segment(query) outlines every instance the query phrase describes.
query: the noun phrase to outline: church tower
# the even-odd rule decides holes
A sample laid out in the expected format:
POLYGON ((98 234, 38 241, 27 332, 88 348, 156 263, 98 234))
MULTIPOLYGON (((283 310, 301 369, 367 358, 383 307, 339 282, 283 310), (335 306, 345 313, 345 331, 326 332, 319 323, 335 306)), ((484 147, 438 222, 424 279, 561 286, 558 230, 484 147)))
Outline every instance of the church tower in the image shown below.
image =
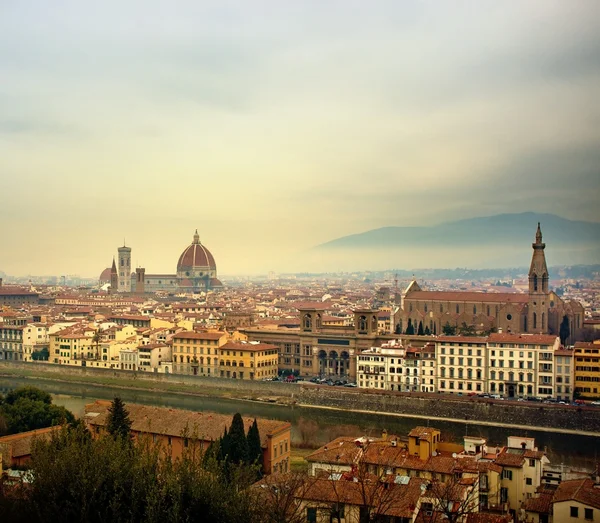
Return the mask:
POLYGON ((118 292, 123 292, 127 293, 131 292, 131 248, 124 245, 118 248, 118 273, 119 279, 118 292))
POLYGON ((542 241, 542 235, 539 221, 536 233, 535 241, 532 245, 533 249, 533 254, 529 272, 529 291, 528 312, 524 331, 532 333, 548 333, 548 325, 549 291, 548 285, 549 281, 548 272, 544 251, 545 245, 542 241))
POLYGON ((110 293, 114 293, 118 292, 118 288, 119 282, 118 274, 116 266, 115 258, 113 256, 113 261, 112 265, 110 278, 111 284, 110 293))

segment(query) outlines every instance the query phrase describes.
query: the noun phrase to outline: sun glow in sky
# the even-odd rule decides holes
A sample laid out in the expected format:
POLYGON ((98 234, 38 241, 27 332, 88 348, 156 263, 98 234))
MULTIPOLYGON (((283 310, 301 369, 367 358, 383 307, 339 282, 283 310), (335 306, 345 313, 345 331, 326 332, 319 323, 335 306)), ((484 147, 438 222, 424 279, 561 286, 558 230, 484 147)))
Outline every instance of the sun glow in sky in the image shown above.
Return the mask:
POLYGON ((100 274, 124 239, 133 249, 133 262, 152 272, 174 272, 178 254, 190 243, 195 228, 215 256, 221 274, 284 270, 296 253, 337 237, 389 225, 430 225, 449 220, 507 212, 554 212, 568 218, 597 221, 600 183, 600 3, 596 1, 349 1, 127 1, 5 0, 0 3, 0 176, 2 239, 0 269, 10 274, 100 274))

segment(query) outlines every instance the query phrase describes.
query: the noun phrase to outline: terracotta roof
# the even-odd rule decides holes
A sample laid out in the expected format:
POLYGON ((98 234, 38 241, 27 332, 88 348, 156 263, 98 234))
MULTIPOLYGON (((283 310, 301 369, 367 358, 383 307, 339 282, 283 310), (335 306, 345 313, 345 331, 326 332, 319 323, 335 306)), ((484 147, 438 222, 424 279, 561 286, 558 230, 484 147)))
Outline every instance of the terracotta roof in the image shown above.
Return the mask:
POLYGON ((600 509, 600 487, 594 485, 594 481, 590 479, 580 479, 578 480, 567 480, 560 483, 554 495, 553 503, 568 501, 576 501, 594 508, 600 509))
POLYGON ((495 462, 497 465, 511 467, 521 467, 523 464, 525 459, 522 452, 508 452, 507 448, 496 457, 495 462))
POLYGON ((544 514, 550 514, 554 492, 548 491, 542 491, 537 496, 525 500, 524 505, 524 509, 528 512, 532 512, 544 514))
MULTIPOLYGON (((150 433, 180 437, 187 431, 191 437, 196 437, 205 441, 213 441, 222 436, 225 429, 231 426, 232 416, 208 412, 196 412, 184 410, 157 407, 135 404, 126 404, 125 406, 132 422, 131 431, 143 433, 150 433)), ((106 401, 98 401, 92 404, 86 405, 85 419, 90 425, 105 426, 110 402, 106 401)), ((261 439, 261 445, 266 448, 268 436, 276 434, 291 428, 291 424, 287 422, 257 418, 257 422, 261 439)), ((251 417, 243 417, 244 425, 247 432, 255 419, 251 417)))
POLYGON ((488 338, 488 342, 497 343, 514 343, 525 344, 548 345, 552 345, 557 341, 557 336, 553 335, 537 334, 522 334, 500 333, 492 333, 488 338))
POLYGON ((522 293, 490 293, 462 291, 421 291, 412 292, 406 295, 405 300, 434 301, 470 302, 509 303, 527 303, 529 299, 528 294, 522 293))
POLYGON ((173 338, 174 340, 181 339, 186 339, 209 340, 218 340, 227 334, 224 332, 203 332, 187 331, 183 331, 185 332, 180 332, 174 335, 173 338))
POLYGON ((192 270, 210 270, 208 269, 216 270, 216 264, 213 256, 207 248, 201 244, 196 234, 193 241, 183 252, 178 260, 177 269, 177 273, 192 270))
POLYGON ((0 452, 5 445, 11 446, 10 455, 13 458, 25 457, 31 455, 31 447, 35 438, 39 438, 48 439, 53 431, 60 429, 60 426, 54 426, 52 427, 44 428, 21 433, 14 434, 6 436, 0 438, 0 452))
POLYGON ((222 350, 229 350, 252 351, 259 351, 277 349, 279 348, 275 345, 263 343, 244 343, 232 342, 230 341, 219 348, 222 350))
POLYGON ((408 436, 411 437, 416 437, 420 439, 430 439, 433 432, 434 431, 440 432, 438 429, 420 426, 417 426, 411 430, 408 436))
POLYGON ((458 336, 438 336, 435 341, 454 343, 474 343, 485 344, 487 340, 487 337, 480 337, 458 336))

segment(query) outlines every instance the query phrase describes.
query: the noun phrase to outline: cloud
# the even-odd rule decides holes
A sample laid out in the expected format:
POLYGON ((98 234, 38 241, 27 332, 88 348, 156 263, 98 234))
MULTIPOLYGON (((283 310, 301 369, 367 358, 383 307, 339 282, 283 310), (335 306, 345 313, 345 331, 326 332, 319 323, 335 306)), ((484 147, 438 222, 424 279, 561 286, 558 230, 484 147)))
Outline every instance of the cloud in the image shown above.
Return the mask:
MULTIPOLYGON (((167 269, 196 226, 200 227, 225 272, 251 272, 277 268, 278 259, 335 237, 387 225, 405 224, 424 225, 495 212, 554 209, 565 217, 591 219, 596 216, 597 168, 600 121, 600 3, 549 1, 526 2, 391 2, 225 2, 159 1, 83 3, 65 0, 53 3, 34 0, 0 4, 0 170, 14 197, 1 211, 3 219, 26 233, 42 221, 50 232, 41 241, 49 246, 56 236, 61 246, 43 262, 49 271, 95 273, 112 257, 112 246, 126 234, 149 265, 167 269), (78 249, 69 237, 85 238, 92 230, 95 242, 82 257, 69 255, 78 249)), ((0 262, 8 272, 42 272, 23 234, 6 236, 8 252, 0 262)))

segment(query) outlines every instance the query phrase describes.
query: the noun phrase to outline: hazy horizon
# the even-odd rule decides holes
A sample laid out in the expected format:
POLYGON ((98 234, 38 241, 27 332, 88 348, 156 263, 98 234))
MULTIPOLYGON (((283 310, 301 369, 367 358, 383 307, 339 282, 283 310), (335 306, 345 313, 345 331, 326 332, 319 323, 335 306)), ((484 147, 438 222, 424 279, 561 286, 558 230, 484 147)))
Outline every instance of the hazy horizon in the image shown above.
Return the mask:
MULTIPOLYGON (((499 213, 533 211, 598 222, 597 197, 600 192, 600 3, 592 1, 468 2, 304 2, 298 5, 273 1, 233 2, 164 1, 83 3, 72 1, 9 1, 0 3, 0 164, 2 183, 0 269, 8 274, 63 274, 100 275, 124 240, 133 249, 132 262, 152 273, 174 273, 179 254, 191 241, 195 229, 215 257, 219 274, 253 274, 292 269, 298 253, 335 238, 385 226, 419 226, 499 213)), ((409 260, 413 267, 431 265, 423 253, 409 260)), ((530 256, 529 245, 523 245, 525 259, 530 256)), ((445 266, 453 266, 451 250, 445 266)))

